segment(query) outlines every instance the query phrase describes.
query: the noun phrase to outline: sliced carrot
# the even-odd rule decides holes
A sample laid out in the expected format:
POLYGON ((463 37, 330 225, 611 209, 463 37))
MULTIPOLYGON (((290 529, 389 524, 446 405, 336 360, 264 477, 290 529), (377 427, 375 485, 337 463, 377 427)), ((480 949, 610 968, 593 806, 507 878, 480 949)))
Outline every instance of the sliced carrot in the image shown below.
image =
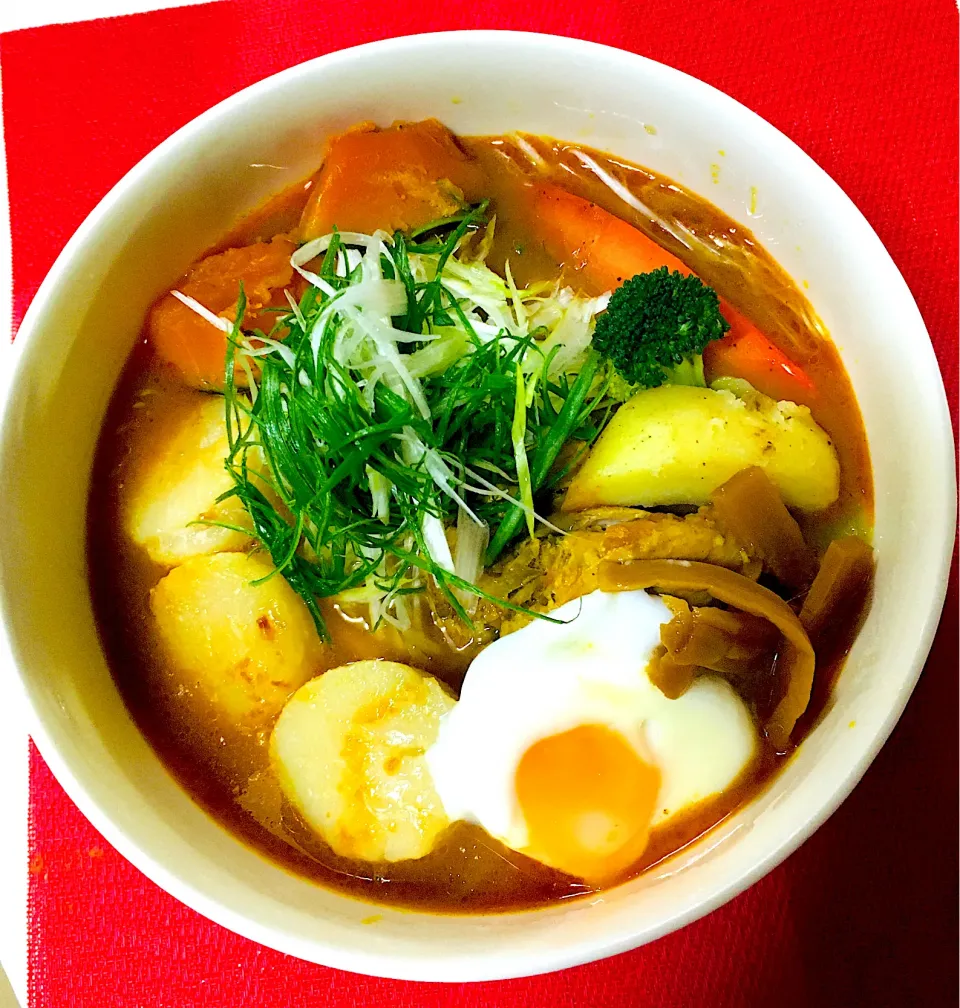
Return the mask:
POLYGON ((335 226, 342 231, 411 230, 458 212, 464 201, 475 202, 485 195, 481 167, 459 148, 452 133, 438 122, 432 119, 413 123, 400 122, 382 131, 367 122, 330 140, 318 183, 301 217, 301 238, 306 241, 330 232, 335 226))
POLYGON ((595 204, 574 195, 555 185, 542 184, 534 187, 531 197, 536 230, 548 253, 576 277, 586 293, 597 295, 616 288, 625 280, 639 273, 650 272, 663 266, 686 275, 692 272, 684 263, 634 227, 595 204))
MULTIPOLYGON (((664 267, 688 276, 694 272, 683 262, 637 229, 598 206, 552 184, 540 184, 534 187, 531 197, 536 229, 548 253, 578 279, 586 293, 597 294, 614 289, 631 276, 664 267)), ((724 338, 709 345, 704 354, 704 365, 708 380, 721 376, 742 377, 767 396, 809 404, 815 396, 815 385, 802 369, 760 332, 757 327, 725 300, 721 299, 721 311, 732 327, 724 338)))
MULTIPOLYGON (((264 309, 287 304, 282 292, 292 281, 292 268, 288 260, 297 246, 287 238, 276 237, 270 243, 262 242, 206 257, 189 270, 175 288, 193 298, 214 313, 230 320, 234 318, 241 283, 247 299, 247 307, 243 322, 244 328, 270 331, 277 315, 264 309)), ((227 335, 168 293, 155 304, 148 318, 148 336, 159 356, 178 368, 188 383, 200 387, 223 387, 227 335)))
POLYGON ((809 406, 816 398, 816 386, 804 370, 767 339, 753 323, 726 302, 722 302, 721 308, 731 327, 723 338, 708 345, 703 354, 705 375, 708 382, 722 376, 743 378, 760 392, 778 400, 788 400, 809 406))

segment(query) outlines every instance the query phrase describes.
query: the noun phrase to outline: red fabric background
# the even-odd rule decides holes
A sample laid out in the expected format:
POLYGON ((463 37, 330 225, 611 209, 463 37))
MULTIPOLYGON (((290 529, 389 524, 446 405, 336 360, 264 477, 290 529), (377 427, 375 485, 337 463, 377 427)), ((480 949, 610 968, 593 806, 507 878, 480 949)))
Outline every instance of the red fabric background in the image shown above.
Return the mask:
MULTIPOLYGON (((378 0, 309 4, 287 0, 226 0, 222 3, 105 21, 24 31, 0 37, 18 318, 67 237, 115 180, 170 132, 228 94, 279 69, 324 52, 386 36, 470 26, 540 30, 607 42, 681 68, 732 94, 796 140, 846 189, 879 233, 913 289, 934 341, 953 401, 957 371, 957 13, 950 0, 806 0, 655 0, 642 6, 623 0, 450 1, 431 7, 378 0)), ((956 1005, 957 594, 955 577, 943 626, 921 682, 896 732, 849 801, 801 850, 752 889, 704 920, 637 952, 546 977, 495 984, 435 986, 369 979, 313 966, 254 945, 209 923, 161 892, 107 846, 66 798, 34 750, 31 763, 30 967, 32 1008, 136 1008, 362 1006, 652 1006, 656 1008, 956 1005)))

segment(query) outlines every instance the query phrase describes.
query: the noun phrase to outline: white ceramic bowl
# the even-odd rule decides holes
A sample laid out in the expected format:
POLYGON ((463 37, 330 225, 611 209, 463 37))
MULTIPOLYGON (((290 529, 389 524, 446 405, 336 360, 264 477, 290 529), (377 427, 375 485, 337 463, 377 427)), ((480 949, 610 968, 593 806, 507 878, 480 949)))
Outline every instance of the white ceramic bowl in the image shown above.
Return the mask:
POLYGON ((531 34, 461 32, 394 39, 328 55, 278 74, 228 99, 177 132, 134 168, 101 202, 66 246, 38 293, 21 327, 4 393, 0 463, 4 675, 23 684, 39 749, 70 796, 111 843, 160 886, 216 922, 275 949, 326 965, 397 978, 456 981, 514 977, 570 966, 636 947, 715 909, 771 869, 823 822, 855 784, 891 730, 915 684, 940 614, 954 524, 952 439, 941 378, 921 317, 901 276, 866 221, 829 177, 777 130, 731 99, 691 77, 634 55, 579 41, 531 34), (292 876, 241 844, 200 810, 175 783, 133 724, 111 680, 97 637, 84 569, 85 513, 92 457, 105 406, 150 302, 245 211, 315 168, 323 136, 360 120, 416 119, 434 115, 462 134, 485 134, 521 130, 579 140, 614 152, 682 182, 749 226, 794 277, 809 283, 809 295, 835 339, 859 396, 874 462, 878 564, 875 600, 824 718, 765 795, 663 866, 594 899, 519 914, 452 918, 383 909, 377 924, 363 924, 372 907, 292 876), (710 177, 720 149, 725 152, 718 184, 710 177))

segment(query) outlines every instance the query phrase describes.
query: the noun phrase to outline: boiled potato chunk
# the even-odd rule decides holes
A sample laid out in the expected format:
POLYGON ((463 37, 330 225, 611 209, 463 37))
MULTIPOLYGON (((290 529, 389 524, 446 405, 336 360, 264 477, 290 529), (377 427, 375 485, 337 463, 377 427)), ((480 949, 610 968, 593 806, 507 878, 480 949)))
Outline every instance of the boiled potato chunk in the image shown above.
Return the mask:
POLYGON ((839 490, 839 462, 829 437, 814 421, 807 407, 753 393, 747 402, 728 391, 687 386, 667 385, 637 393, 616 412, 571 483, 562 508, 567 512, 600 505, 648 505, 707 504, 713 491, 733 475, 750 466, 761 466, 777 487, 787 505, 804 511, 819 511, 836 500, 839 490))
POLYGON ((222 553, 189 559, 166 575, 151 592, 151 605, 159 637, 171 665, 186 682, 207 696, 214 709, 233 720, 259 724, 279 712, 288 697, 319 670, 324 650, 305 603, 279 574, 257 585, 252 582, 269 575, 274 568, 269 558, 261 554, 222 553))
POLYGON ((224 465, 228 450, 222 397, 197 393, 195 405, 175 428, 147 467, 134 478, 126 499, 124 524, 133 541, 144 547, 154 562, 172 566, 190 557, 225 550, 243 549, 252 542, 245 533, 217 526, 191 523, 204 520, 217 521, 243 528, 249 526, 249 517, 239 499, 233 497, 217 505, 216 499, 234 485, 224 465))
POLYGON ((339 855, 371 861, 395 861, 420 858, 428 854, 449 822, 425 762, 424 753, 436 740, 440 719, 455 703, 435 679, 409 666, 384 660, 357 661, 328 671, 301 687, 286 705, 274 729, 271 744, 272 761, 284 792, 307 822, 339 855))

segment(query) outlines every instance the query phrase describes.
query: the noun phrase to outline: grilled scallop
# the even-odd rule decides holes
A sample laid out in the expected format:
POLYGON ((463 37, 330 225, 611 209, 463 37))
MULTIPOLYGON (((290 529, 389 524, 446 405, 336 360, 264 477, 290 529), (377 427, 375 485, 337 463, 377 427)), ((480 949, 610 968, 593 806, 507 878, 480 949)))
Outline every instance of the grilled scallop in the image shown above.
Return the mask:
POLYGON ((272 761, 282 787, 305 821, 340 855, 371 861, 398 861, 426 856, 449 822, 426 765, 424 753, 436 740, 440 719, 455 703, 435 679, 407 665, 381 660, 366 660, 331 669, 302 686, 288 702, 276 724, 271 741, 272 761))

